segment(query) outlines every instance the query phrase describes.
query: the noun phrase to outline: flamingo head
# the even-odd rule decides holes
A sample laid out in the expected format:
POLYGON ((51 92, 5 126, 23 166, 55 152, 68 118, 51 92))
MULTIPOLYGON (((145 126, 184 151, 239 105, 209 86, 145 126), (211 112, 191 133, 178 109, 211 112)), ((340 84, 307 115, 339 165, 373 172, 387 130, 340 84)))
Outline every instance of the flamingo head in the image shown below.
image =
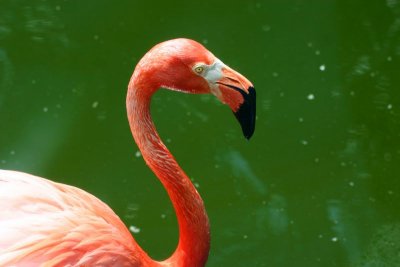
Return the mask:
POLYGON ((167 41, 159 44, 152 48, 137 65, 146 70, 151 76, 155 87, 163 87, 183 92, 200 94, 205 93, 212 93, 223 103, 228 105, 241 125, 244 136, 248 139, 253 135, 255 127, 256 105, 256 92, 251 82, 241 74, 226 65, 198 42, 188 39, 181 38, 167 41), (153 67, 147 67, 141 65, 150 63, 153 67))

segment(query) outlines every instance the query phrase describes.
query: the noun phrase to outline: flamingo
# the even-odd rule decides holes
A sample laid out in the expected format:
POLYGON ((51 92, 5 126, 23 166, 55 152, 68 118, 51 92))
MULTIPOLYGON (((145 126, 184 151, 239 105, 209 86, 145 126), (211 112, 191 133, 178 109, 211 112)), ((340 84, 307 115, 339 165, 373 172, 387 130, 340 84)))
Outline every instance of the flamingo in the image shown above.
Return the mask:
POLYGON ((94 196, 76 187, 54 182, 40 177, 18 171, 0 170, 0 266, 30 267, 71 266, 113 266, 117 267, 134 266, 186 266, 191 267, 204 266, 207 260, 210 246, 210 237, 209 222, 202 199, 188 177, 180 167, 160 138, 152 121, 149 109, 152 95, 161 87, 183 92, 200 94, 211 93, 230 107, 241 125, 244 136, 249 139, 255 130, 255 91, 251 82, 243 76, 223 63, 203 46, 194 40, 180 38, 159 43, 146 53, 136 66, 129 83, 126 101, 127 113, 131 131, 146 163, 159 179, 167 191, 176 213, 179 227, 179 241, 176 249, 170 257, 162 261, 153 260, 135 241, 128 229, 110 207, 94 196))

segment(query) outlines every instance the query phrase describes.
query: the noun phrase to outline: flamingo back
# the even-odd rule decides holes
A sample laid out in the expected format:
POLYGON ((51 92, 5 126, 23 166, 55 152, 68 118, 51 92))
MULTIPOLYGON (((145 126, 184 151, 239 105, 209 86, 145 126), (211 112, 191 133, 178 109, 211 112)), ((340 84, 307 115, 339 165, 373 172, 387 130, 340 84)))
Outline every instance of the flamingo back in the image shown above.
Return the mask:
POLYGON ((16 266, 20 267, 39 266, 43 267, 54 266, 140 266, 144 263, 138 258, 148 258, 136 243, 129 231, 115 213, 104 203, 92 195, 78 188, 50 181, 46 179, 20 172, 0 170, 0 266, 16 266))

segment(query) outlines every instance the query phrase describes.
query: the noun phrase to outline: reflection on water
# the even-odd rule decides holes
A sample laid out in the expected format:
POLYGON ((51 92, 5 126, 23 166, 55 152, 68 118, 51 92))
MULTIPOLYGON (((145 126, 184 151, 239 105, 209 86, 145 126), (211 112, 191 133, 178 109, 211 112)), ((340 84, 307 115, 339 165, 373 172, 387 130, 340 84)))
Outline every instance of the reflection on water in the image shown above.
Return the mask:
POLYGON ((287 210, 287 205, 286 201, 284 197, 280 195, 274 194, 269 200, 268 204, 267 209, 263 207, 257 210, 257 215, 258 213, 257 220, 258 225, 267 224, 269 225, 269 231, 274 234, 278 236, 288 231, 289 221, 287 210))
POLYGON ((349 258, 349 262, 353 262, 359 259, 360 253, 359 238, 358 240, 359 232, 354 222, 352 214, 344 204, 341 200, 330 200, 327 204, 327 208, 328 216, 333 234, 334 235, 325 237, 329 239, 333 242, 338 242, 344 249, 349 258))
POLYGON ((365 253, 363 253, 362 259, 359 263, 354 265, 356 267, 385 267, 400 266, 400 224, 389 224, 380 226, 372 238, 365 253))
MULTIPOLYGON (((7 91, 10 87, 12 83, 13 73, 13 69, 12 64, 5 50, 3 50, 0 46, 0 108, 5 100, 4 98, 7 94, 6 89, 7 91)), ((0 40, 2 39, 0 35, 0 40)))
POLYGON ((242 179, 255 191, 261 195, 266 195, 267 191, 265 183, 258 177, 256 175, 251 168, 249 162, 237 151, 228 151, 224 156, 224 160, 223 165, 230 165, 233 173, 235 177, 242 179))
POLYGON ((49 43, 54 43, 58 49, 67 47, 69 45, 69 41, 65 33, 64 26, 60 21, 59 17, 56 13, 61 11, 60 5, 50 6, 45 2, 36 4, 24 6, 23 11, 24 25, 25 29, 29 34, 32 41, 40 43, 43 42, 49 43))

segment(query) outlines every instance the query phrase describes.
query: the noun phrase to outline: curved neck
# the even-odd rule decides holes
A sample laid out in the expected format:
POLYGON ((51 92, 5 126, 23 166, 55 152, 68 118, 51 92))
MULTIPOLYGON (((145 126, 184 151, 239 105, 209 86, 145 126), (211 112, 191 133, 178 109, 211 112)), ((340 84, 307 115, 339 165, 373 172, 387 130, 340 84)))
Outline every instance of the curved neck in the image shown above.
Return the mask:
POLYGON ((152 94, 159 88, 143 88, 132 79, 128 87, 127 102, 126 101, 129 123, 133 136, 147 164, 159 179, 165 188, 171 200, 176 213, 179 226, 179 242, 175 251, 171 257, 160 263, 161 265, 170 266, 204 266, 208 256, 210 243, 209 226, 208 219, 203 202, 200 196, 190 180, 178 164, 161 140, 154 126, 150 113, 150 102, 152 94))

